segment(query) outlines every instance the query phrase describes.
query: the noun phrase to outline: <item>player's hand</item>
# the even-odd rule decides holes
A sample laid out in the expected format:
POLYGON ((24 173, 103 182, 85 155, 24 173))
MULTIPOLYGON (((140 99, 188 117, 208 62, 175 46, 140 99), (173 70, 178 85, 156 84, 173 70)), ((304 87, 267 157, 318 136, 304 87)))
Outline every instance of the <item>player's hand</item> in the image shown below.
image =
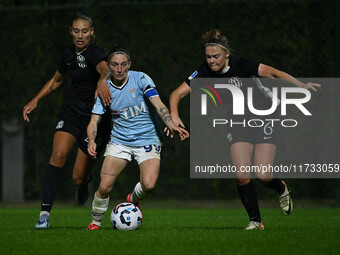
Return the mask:
POLYGON ((28 114, 30 114, 37 106, 37 101, 35 100, 31 100, 28 104, 24 106, 23 111, 23 119, 27 122, 29 122, 28 114))
POLYGON ((185 126, 182 121, 180 117, 177 115, 171 114, 171 118, 173 122, 173 123, 176 127, 181 126, 179 127, 185 128, 185 126))
POLYGON ((99 80, 97 86, 97 88, 95 92, 95 97, 96 99, 98 95, 99 96, 101 100, 105 107, 106 106, 110 104, 112 99, 112 95, 110 91, 109 87, 105 81, 103 80, 99 80))
POLYGON ((96 143, 94 142, 89 142, 88 147, 88 152, 91 157, 96 158, 97 158, 96 145, 96 143))
POLYGON ((189 132, 183 128, 181 127, 175 127, 173 123, 171 122, 168 127, 165 128, 164 131, 168 137, 170 135, 171 138, 173 138, 175 133, 176 134, 180 137, 181 142, 182 141, 189 137, 189 132))
POLYGON ((176 132, 180 138, 181 141, 186 140, 184 139, 189 138, 189 132, 183 128, 179 127, 178 127, 174 129, 174 132, 176 132))
POLYGON ((321 84, 309 82, 305 84, 304 84, 303 88, 310 90, 317 91, 321 89, 321 84))

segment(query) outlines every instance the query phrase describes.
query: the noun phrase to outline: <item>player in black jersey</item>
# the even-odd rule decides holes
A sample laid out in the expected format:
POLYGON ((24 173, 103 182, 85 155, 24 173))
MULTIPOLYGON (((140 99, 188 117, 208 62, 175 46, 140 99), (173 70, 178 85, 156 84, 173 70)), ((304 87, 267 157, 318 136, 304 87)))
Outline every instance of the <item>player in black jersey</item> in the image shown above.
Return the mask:
MULTIPOLYGON (((77 13, 73 19, 70 28, 70 34, 73 40, 73 45, 65 50, 59 67, 51 79, 43 87, 39 92, 23 109, 23 117, 25 121, 29 122, 28 116, 37 106, 38 101, 52 92, 62 84, 64 76, 67 72, 70 74, 72 81, 71 89, 60 110, 59 118, 54 135, 52 154, 47 167, 43 183, 43 189, 40 218, 34 228, 39 228, 44 229, 49 227, 49 217, 52 206, 57 194, 61 180, 63 167, 70 152, 74 145, 78 143, 78 150, 73 171, 73 178, 74 182, 78 187, 76 195, 78 204, 82 204, 86 202, 88 195, 88 184, 92 168, 94 164, 95 160, 88 155, 87 147, 88 143, 87 134, 87 126, 91 117, 91 113, 95 97, 99 95, 105 105, 109 104, 111 99, 111 94, 105 80, 106 73, 108 69, 105 59, 106 55, 103 49, 93 42, 94 34, 94 29, 91 18, 85 14, 81 13, 77 13)), ((104 121, 98 130, 98 142, 102 145, 98 149, 98 155, 105 148, 110 136, 111 118, 109 112, 104 121)))
MULTIPOLYGON (((235 56, 230 53, 230 47, 227 38, 221 34, 221 31, 214 29, 205 33, 202 38, 205 42, 205 49, 206 61, 173 92, 170 97, 170 104, 171 116, 175 124, 180 126, 185 127, 178 113, 178 105, 181 99, 189 94, 191 90, 190 85, 190 80, 197 78, 228 78, 232 84, 237 86, 241 78, 252 78, 252 76, 266 78, 284 78, 292 84, 298 87, 302 87, 308 89, 316 90, 321 87, 319 84, 311 83, 304 84, 285 72, 280 71, 270 66, 255 62, 242 57, 235 56)), ((252 158, 255 166, 273 165, 276 147, 275 142, 275 133, 266 136, 257 129, 237 127, 232 127, 229 131, 228 137, 229 141, 232 161, 237 170, 237 187, 243 204, 250 218, 250 224, 244 229, 248 230, 259 229, 265 229, 261 219, 255 187, 250 177, 250 173, 242 173, 240 170, 242 166, 251 166, 252 158)), ((293 208, 293 204, 289 192, 285 183, 279 179, 273 178, 271 174, 263 175, 258 174, 257 178, 268 187, 273 189, 278 193, 281 207, 285 215, 289 215, 293 208)), ((260 88, 265 94, 258 93, 257 96, 264 105, 267 99, 269 90, 258 84, 260 88)))

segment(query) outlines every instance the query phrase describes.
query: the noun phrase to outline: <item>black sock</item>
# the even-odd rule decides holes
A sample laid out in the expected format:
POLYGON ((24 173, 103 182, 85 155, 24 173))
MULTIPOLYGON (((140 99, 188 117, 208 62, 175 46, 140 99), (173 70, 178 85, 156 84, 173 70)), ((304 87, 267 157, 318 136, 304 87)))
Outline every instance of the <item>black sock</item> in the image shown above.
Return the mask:
POLYGON ((252 221, 261 222, 261 218, 258 203, 257 195, 255 187, 253 182, 251 180, 249 183, 245 185, 241 185, 237 184, 238 192, 241 198, 241 200, 248 214, 250 220, 252 221))
POLYGON ((52 208, 52 206, 58 192, 62 176, 62 168, 56 167, 49 164, 48 165, 46 169, 45 176, 43 182, 43 191, 42 196, 41 211, 46 211, 50 212, 52 208))
POLYGON ((269 183, 265 183, 264 185, 276 191, 279 195, 283 194, 285 190, 285 186, 280 179, 275 179, 273 178, 269 183))

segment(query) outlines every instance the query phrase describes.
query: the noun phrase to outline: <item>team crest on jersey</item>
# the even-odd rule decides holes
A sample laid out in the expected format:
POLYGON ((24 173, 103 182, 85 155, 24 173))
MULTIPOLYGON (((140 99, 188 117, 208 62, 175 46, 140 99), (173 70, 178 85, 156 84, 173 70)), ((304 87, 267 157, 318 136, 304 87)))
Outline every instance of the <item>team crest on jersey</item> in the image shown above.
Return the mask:
POLYGON ((190 80, 192 80, 198 73, 198 71, 196 70, 187 78, 190 80))
POLYGON ((56 126, 56 129, 61 129, 64 125, 64 121, 62 120, 58 122, 56 126))
POLYGON ((78 55, 77 58, 77 62, 79 67, 84 68, 88 67, 87 66, 87 64, 85 60, 85 57, 81 55, 78 55))
POLYGON ((137 89, 138 88, 133 88, 135 89, 127 90, 130 94, 131 93, 132 96, 135 97, 136 97, 135 93, 137 89))
POLYGON ((239 77, 235 76, 237 77, 233 77, 229 79, 229 83, 239 88, 242 87, 242 81, 239 77))

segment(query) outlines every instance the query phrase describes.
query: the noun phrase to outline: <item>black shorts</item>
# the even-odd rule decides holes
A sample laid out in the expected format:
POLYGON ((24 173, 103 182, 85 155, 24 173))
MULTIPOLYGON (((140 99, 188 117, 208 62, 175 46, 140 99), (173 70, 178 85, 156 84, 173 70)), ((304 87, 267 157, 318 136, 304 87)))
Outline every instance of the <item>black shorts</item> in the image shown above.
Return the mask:
MULTIPOLYGON (((61 131, 69 133, 76 138, 79 147, 85 154, 89 155, 87 150, 88 144, 87 127, 91 118, 91 116, 84 115, 79 113, 71 107, 67 105, 63 105, 59 115, 59 119, 54 132, 61 131)), ((99 156, 105 148, 110 139, 111 129, 111 114, 109 110, 103 115, 98 127, 96 140, 97 146, 97 152, 99 156)))
MULTIPOLYGON (((249 119, 244 121, 245 125, 241 124, 236 124, 229 128, 227 135, 227 137, 230 146, 235 143, 240 142, 245 142, 250 143, 255 145, 256 144, 267 143, 276 145, 277 141, 278 125, 280 125, 276 122, 270 121, 266 121, 265 119, 261 119, 257 118, 257 120, 253 120, 249 122, 249 119)), ((237 123, 242 123, 242 121, 238 120, 237 123)))

